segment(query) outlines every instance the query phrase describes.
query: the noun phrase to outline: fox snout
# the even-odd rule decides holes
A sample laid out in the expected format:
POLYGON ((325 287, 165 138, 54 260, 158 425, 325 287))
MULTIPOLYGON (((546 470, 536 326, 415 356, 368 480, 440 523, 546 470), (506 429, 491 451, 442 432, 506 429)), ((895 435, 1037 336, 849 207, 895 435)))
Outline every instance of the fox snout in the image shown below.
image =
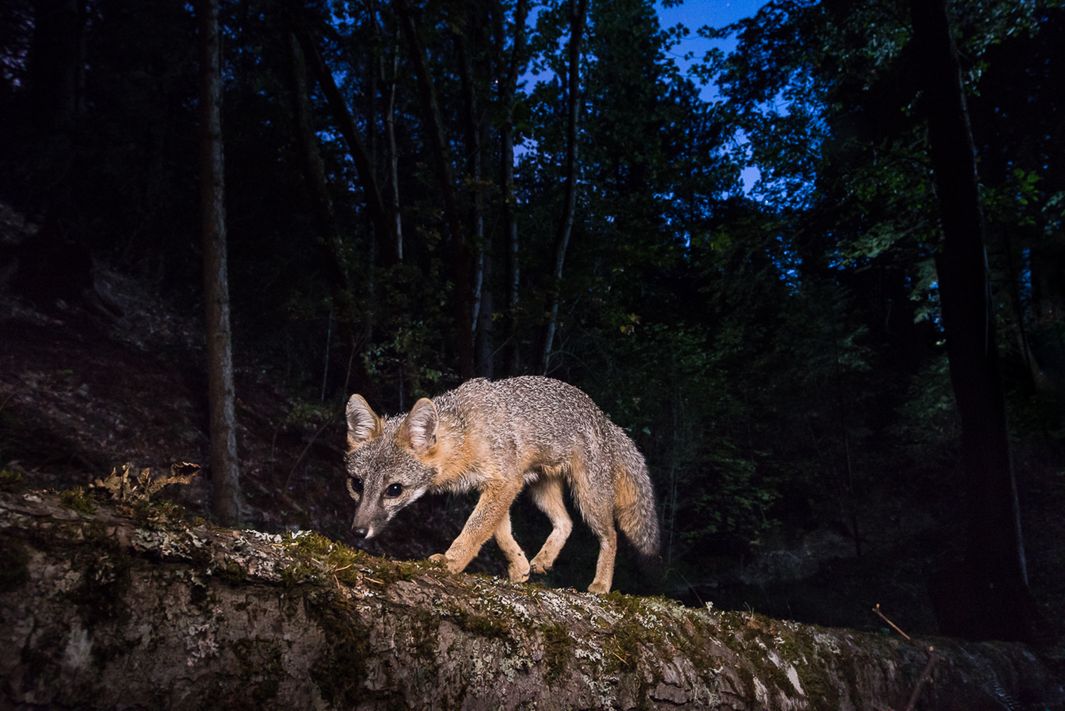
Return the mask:
POLYGON ((375 506, 365 499, 358 507, 352 525, 352 532, 357 538, 367 540, 371 539, 387 525, 389 518, 380 506, 375 506))

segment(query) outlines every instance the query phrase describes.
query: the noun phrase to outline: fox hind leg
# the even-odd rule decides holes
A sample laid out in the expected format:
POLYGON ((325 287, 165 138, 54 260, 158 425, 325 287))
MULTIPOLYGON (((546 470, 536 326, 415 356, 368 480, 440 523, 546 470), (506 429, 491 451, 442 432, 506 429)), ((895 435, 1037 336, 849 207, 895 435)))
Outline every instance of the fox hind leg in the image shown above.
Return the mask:
POLYGON ((572 530, 572 522, 565 505, 561 480, 557 478, 546 478, 533 485, 529 491, 534 502, 548 517, 552 524, 552 531, 539 551, 530 563, 532 573, 543 574, 551 569, 572 530))
POLYGON ((600 528, 595 525, 591 526, 600 540, 600 549, 597 562, 595 578, 588 588, 589 592, 598 593, 606 593, 611 590, 617 546, 617 537, 616 528, 611 520, 600 528))
POLYGON ((523 582, 529 579, 530 564, 520 546, 513 537, 509 510, 503 517, 494 533, 496 542, 508 561, 508 577, 513 582, 523 582))
POLYGON ((588 588, 589 592, 598 593, 607 593, 611 590, 617 547, 617 533, 614 520, 614 491, 608 471, 595 468, 588 468, 586 477, 574 476, 574 494, 584 519, 599 540, 600 546, 594 579, 588 588))

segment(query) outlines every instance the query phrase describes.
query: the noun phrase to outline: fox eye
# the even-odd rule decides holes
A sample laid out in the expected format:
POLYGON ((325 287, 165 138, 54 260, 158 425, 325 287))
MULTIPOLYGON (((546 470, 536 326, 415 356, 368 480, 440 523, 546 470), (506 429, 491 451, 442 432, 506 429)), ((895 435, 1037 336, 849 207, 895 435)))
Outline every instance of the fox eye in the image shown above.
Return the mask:
POLYGON ((388 497, 397 497, 402 493, 403 487, 400 483, 394 483, 386 488, 385 495, 388 497))
POLYGON ((349 480, 349 488, 356 494, 362 495, 363 491, 363 482, 361 478, 355 477, 351 477, 349 480))

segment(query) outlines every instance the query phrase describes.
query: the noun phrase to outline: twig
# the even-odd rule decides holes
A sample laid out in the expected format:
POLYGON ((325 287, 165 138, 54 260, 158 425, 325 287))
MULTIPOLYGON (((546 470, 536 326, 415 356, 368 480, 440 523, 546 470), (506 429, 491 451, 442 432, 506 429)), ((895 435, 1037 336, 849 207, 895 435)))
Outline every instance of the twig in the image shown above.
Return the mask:
POLYGON ((937 659, 934 646, 930 645, 927 649, 929 656, 924 668, 912 693, 905 708, 905 711, 914 711, 916 705, 924 686, 930 681, 932 671, 937 659))
POLYGON ((877 615, 896 632, 908 641, 912 642, 912 638, 891 620, 881 612, 879 602, 873 607, 873 612, 877 615))
POLYGON ((688 588, 688 589, 696 598, 702 607, 706 607, 705 603, 699 595, 696 589, 684 575, 678 570, 676 573, 681 579, 688 588))

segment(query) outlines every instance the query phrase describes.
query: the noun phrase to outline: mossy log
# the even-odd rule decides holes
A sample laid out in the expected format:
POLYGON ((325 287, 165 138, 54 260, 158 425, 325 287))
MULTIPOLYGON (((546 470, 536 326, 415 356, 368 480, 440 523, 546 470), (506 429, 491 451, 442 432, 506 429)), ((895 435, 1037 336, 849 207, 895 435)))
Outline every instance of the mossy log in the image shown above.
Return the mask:
POLYGON ((482 576, 452 575, 429 564, 390 562, 348 549, 313 533, 275 535, 218 528, 165 504, 114 505, 76 494, 0 493, 0 707, 283 708, 586 708, 869 709, 905 707, 923 675, 917 708, 977 709, 1061 704, 1063 691, 1037 656, 1020 644, 934 641, 936 662, 928 667, 928 640, 908 643, 895 637, 790 623, 754 614, 687 608, 666 600, 549 589, 482 576))

